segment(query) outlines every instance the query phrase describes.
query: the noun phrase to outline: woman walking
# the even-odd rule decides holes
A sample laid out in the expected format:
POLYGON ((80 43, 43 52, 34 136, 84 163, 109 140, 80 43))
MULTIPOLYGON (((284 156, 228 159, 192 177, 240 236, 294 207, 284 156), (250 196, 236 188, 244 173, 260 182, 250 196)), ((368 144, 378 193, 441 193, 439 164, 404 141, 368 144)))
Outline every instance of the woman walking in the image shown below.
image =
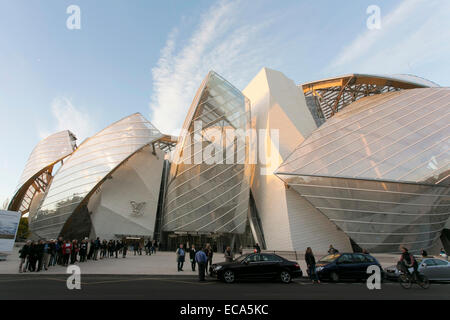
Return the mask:
POLYGON ((320 284, 320 281, 316 272, 316 263, 314 255, 311 248, 309 246, 306 250, 305 257, 306 265, 307 263, 308 272, 310 279, 313 283, 316 281, 320 284))

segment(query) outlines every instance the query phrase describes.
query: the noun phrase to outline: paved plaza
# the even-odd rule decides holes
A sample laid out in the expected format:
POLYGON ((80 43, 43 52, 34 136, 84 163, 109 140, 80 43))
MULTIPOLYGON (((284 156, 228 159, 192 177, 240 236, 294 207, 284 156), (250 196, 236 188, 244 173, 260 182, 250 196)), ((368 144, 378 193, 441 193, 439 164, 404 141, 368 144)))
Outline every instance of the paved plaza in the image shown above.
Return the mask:
MULTIPOLYGON (((148 256, 143 252, 141 256, 135 255, 133 251, 128 251, 126 258, 122 258, 119 254, 119 258, 112 258, 100 259, 77 264, 81 269, 82 274, 109 274, 142 275, 195 275, 198 273, 192 272, 188 256, 182 272, 177 272, 176 256, 174 252, 158 252, 154 255, 148 256)), ((7 256, 6 261, 0 261, 0 274, 14 274, 18 273, 18 267, 20 262, 18 250, 21 248, 15 247, 13 252, 7 256)), ((387 267, 396 263, 398 256, 384 254, 386 255, 374 255, 379 261, 383 267, 387 267)), ((306 272, 306 264, 303 259, 303 255, 297 254, 297 258, 292 254, 282 255, 286 258, 293 261, 297 261, 305 274, 306 272)), ((67 269, 60 266, 49 267, 49 270, 40 273, 57 274, 65 274, 67 269)), ((213 263, 224 262, 223 254, 219 253, 215 253, 213 257, 213 263)), ((316 253, 316 258, 319 259, 322 255, 316 253)))

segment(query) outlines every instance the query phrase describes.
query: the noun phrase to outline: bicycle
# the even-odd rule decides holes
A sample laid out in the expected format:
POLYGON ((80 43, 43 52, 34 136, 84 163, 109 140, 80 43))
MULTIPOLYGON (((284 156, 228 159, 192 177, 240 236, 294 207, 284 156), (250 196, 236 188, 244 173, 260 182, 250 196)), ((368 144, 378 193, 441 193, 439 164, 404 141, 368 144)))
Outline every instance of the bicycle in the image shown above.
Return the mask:
POLYGON ((430 285, 429 279, 424 275, 420 274, 417 272, 412 272, 412 274, 409 272, 401 272, 400 276, 399 277, 399 282, 401 286, 405 289, 410 289, 414 283, 418 284, 421 288, 426 289, 428 289, 430 285))

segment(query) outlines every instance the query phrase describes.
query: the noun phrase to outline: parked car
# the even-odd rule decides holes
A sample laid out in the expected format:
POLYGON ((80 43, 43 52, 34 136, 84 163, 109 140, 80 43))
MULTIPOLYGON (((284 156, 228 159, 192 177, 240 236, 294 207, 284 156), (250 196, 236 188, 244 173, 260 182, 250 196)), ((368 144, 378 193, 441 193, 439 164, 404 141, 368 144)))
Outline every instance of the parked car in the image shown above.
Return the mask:
MULTIPOLYGON (((418 271, 426 276, 429 280, 434 281, 450 281, 450 262, 439 258, 429 257, 424 258, 420 257, 414 257, 418 263, 418 271)), ((387 279, 393 280, 397 280, 400 274, 396 264, 385 268, 385 275, 387 279)))
POLYGON ((212 273, 219 279, 228 283, 232 283, 238 280, 244 279, 248 280, 259 279, 277 279, 285 283, 289 283, 293 278, 302 277, 303 274, 301 269, 297 262, 290 261, 275 254, 263 253, 250 253, 239 257, 233 261, 214 264, 212 266, 212 273))
POLYGON ((362 280, 367 279, 369 275, 367 272, 368 267, 372 265, 378 266, 383 273, 383 269, 377 260, 372 256, 368 254, 358 253, 338 253, 336 254, 331 254, 321 258, 316 264, 316 272, 320 280, 330 280, 334 282, 337 282, 341 280, 362 280))

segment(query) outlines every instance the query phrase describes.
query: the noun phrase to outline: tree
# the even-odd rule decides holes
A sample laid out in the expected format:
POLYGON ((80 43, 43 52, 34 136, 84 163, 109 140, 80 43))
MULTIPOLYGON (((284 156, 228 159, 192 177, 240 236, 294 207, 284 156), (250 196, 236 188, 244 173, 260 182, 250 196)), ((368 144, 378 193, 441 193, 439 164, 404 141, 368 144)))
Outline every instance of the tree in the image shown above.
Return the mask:
POLYGON ((28 218, 24 217, 21 217, 18 228, 17 235, 16 239, 27 239, 30 233, 29 230, 28 218))

